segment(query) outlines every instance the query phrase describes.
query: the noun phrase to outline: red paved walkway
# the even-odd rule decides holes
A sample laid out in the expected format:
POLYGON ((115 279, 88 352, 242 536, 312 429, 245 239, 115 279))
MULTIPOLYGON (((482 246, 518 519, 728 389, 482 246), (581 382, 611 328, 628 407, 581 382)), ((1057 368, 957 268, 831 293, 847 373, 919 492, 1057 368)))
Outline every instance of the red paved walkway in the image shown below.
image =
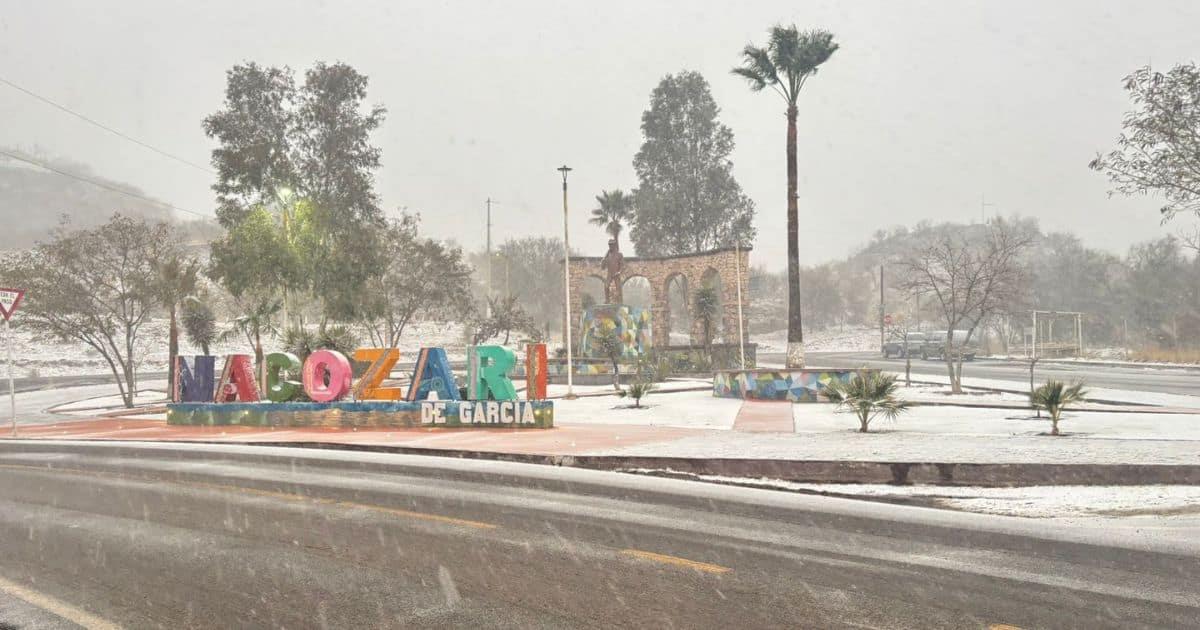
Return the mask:
POLYGON ((160 420, 100 418, 22 427, 19 433, 22 438, 256 442, 320 442, 381 445, 456 450, 549 454, 577 454, 592 451, 668 441, 712 432, 703 429, 618 425, 568 425, 546 430, 534 429, 460 429, 426 428, 400 429, 286 428, 275 429, 237 426, 209 427, 171 426, 160 420))
POLYGON ((748 432, 775 432, 794 433, 794 428, 791 402, 744 401, 735 419, 733 427, 735 431, 748 432))

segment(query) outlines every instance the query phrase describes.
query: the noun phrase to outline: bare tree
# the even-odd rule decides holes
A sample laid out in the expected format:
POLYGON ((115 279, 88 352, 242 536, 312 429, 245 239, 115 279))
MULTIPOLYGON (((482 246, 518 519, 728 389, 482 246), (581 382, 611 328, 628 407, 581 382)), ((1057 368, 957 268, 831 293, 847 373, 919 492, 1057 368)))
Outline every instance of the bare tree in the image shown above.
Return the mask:
POLYGON ((117 214, 102 226, 84 230, 72 230, 65 224, 56 230, 50 241, 25 254, 6 273, 28 291, 22 323, 47 338, 81 342, 98 352, 110 367, 126 407, 133 407, 135 392, 135 371, 138 333, 161 300, 156 263, 175 250, 175 238, 169 226, 117 214))
POLYGON ((936 238, 902 262, 901 266, 907 276, 902 284, 910 293, 931 296, 942 313, 948 333, 943 355, 949 375, 953 393, 961 393, 963 349, 986 321, 1008 305, 1017 301, 1028 285, 1028 274, 1021 258, 1033 240, 1033 234, 1017 225, 998 219, 970 236, 948 234, 936 238), (955 331, 966 331, 960 340, 955 331))
POLYGON ((396 347, 405 329, 412 321, 424 318, 458 318, 469 312, 471 305, 471 268, 464 259, 461 249, 418 235, 418 217, 406 214, 399 219, 393 219, 381 237, 387 261, 382 273, 367 280, 367 293, 362 297, 361 322, 369 332, 372 342, 380 347, 396 347))

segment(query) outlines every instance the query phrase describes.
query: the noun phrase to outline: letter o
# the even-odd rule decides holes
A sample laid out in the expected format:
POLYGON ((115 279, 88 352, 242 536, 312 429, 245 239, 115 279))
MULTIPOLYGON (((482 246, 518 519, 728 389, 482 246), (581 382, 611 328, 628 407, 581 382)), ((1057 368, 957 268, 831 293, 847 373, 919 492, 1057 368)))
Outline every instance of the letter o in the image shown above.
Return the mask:
POLYGON ((302 379, 305 392, 314 402, 330 402, 340 399, 351 390, 352 369, 348 358, 338 351, 323 349, 314 352, 306 358, 302 372, 302 379), (324 382, 328 373, 328 385, 324 382))

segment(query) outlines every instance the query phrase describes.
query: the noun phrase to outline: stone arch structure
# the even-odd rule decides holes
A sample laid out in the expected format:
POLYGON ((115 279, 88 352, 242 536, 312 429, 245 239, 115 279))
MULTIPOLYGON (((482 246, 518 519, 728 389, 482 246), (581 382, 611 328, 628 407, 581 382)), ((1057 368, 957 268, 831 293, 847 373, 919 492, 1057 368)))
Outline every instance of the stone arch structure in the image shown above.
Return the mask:
POLYGON ((649 307, 653 308, 655 298, 656 288, 650 280, 644 276, 639 274, 622 274, 621 282, 622 292, 624 303, 633 306, 649 307), (643 296, 637 295, 642 292, 643 287, 648 294, 645 298, 646 304, 637 303, 641 300, 635 299, 643 296))
MULTIPOLYGON (((696 289, 712 287, 716 289, 718 302, 721 311, 718 316, 718 320, 712 332, 712 339, 715 344, 725 340, 736 342, 737 335, 736 306, 736 288, 735 291, 732 318, 732 329, 729 328, 729 314, 725 312, 725 306, 728 301, 723 291, 724 283, 718 270, 710 266, 702 271, 700 275, 700 281, 693 290, 693 296, 696 289)), ((698 340, 703 341, 703 327, 701 322, 693 318, 692 325, 692 338, 694 343, 698 340)), ((743 292, 743 300, 746 293, 743 292)))
POLYGON ((668 327, 663 336, 669 340, 672 333, 682 333, 687 335, 690 343, 694 343, 691 327, 692 321, 690 310, 689 298, 691 293, 687 275, 677 272, 668 275, 665 281, 664 312, 661 319, 664 325, 668 327), (685 325, 676 328, 675 321, 685 325))
MULTIPOLYGON (((722 313, 719 335, 728 342, 735 343, 738 338, 737 313, 737 291, 740 283, 744 310, 748 303, 749 249, 742 249, 737 252, 732 248, 723 248, 699 253, 662 257, 624 257, 621 281, 636 276, 643 276, 650 282, 652 301, 651 312, 654 347, 669 347, 669 318, 668 284, 673 277, 682 276, 686 279, 687 302, 690 306, 695 291, 702 286, 706 271, 719 278, 722 313)), ((602 257, 573 257, 569 259, 569 280, 571 296, 570 315, 572 323, 581 322, 582 312, 581 289, 585 278, 603 273, 602 257)), ((693 321, 692 339, 694 343, 698 338, 693 321)))
MULTIPOLYGON (((604 302, 604 278, 599 274, 593 273, 583 275, 580 279, 577 286, 573 284, 572 289, 573 294, 577 289, 581 306, 583 302, 585 294, 591 295, 595 304, 600 304, 604 302)), ((575 301, 575 295, 572 296, 572 301, 575 301)))

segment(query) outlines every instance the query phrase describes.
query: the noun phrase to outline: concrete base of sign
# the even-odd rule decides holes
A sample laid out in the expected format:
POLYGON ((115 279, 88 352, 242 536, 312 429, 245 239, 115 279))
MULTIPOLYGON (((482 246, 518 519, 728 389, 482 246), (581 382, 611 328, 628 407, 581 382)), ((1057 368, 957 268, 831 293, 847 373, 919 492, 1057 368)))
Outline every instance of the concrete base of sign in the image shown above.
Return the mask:
POLYGON ((228 425, 288 427, 441 427, 466 428, 553 428, 553 401, 515 401, 347 401, 323 403, 301 402, 273 403, 168 403, 167 422, 172 425, 209 426, 228 425))
POLYGON ((825 401, 819 395, 820 390, 832 380, 848 381, 862 370, 838 368, 803 368, 797 369, 775 368, 740 370, 721 370, 714 373, 713 386, 713 395, 717 397, 738 398, 749 400, 782 401, 808 403, 825 401))

